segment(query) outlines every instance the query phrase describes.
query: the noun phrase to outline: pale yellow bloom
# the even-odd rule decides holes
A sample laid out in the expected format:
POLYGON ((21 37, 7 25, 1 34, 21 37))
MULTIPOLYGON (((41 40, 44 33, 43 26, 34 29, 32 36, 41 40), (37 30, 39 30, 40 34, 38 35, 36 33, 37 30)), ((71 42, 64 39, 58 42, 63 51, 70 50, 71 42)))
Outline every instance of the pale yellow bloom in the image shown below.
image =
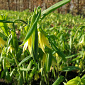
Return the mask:
POLYGON ((39 43, 39 45, 43 52, 45 53, 45 50, 44 49, 46 45, 48 48, 51 48, 50 44, 49 46, 49 41, 47 39, 44 34, 39 31, 38 34, 39 39, 38 37, 39 41, 38 39, 39 43))
MULTIPOLYGON (((48 47, 51 48, 50 44, 49 46, 49 41, 47 39, 44 35, 44 34, 39 31, 38 34, 39 47, 41 48, 44 53, 45 53, 45 49, 44 51, 46 45, 48 47)), ((28 47, 28 49, 31 54, 32 48, 32 36, 30 36, 30 37, 24 45, 23 49, 23 53, 28 47)))
POLYGON ((23 49, 23 53, 28 47, 28 49, 31 54, 32 48, 32 36, 30 36, 30 37, 24 45, 23 49))
POLYGON ((23 52, 27 49, 28 45, 28 41, 24 44, 23 51, 23 52))
POLYGON ((56 58, 57 61, 58 58, 58 54, 56 52, 53 56, 57 57, 56 58))
POLYGON ((7 50, 7 54, 9 52, 11 52, 11 54, 13 49, 10 45, 7 50))
POLYGON ((40 68, 39 72, 42 72, 43 68, 40 68))

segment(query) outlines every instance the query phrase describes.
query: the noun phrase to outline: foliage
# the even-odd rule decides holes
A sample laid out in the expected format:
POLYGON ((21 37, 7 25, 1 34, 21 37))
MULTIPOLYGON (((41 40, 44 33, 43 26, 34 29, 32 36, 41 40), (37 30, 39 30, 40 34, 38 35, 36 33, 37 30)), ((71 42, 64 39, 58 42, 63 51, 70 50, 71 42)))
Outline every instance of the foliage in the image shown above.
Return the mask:
POLYGON ((1 15, 0 16, 0 45, 1 43, 0 50, 0 54, 1 52, 0 59, 0 71, 1 75, 0 78, 3 78, 8 84, 12 82, 14 84, 21 84, 19 85, 25 84, 32 85, 33 83, 38 81, 38 85, 58 85, 62 82, 65 84, 67 81, 67 85, 71 80, 72 82, 78 80, 84 83, 84 77, 80 78, 83 74, 85 71, 85 62, 84 64, 85 56, 85 28, 84 23, 85 25, 85 19, 79 16, 75 16, 75 17, 70 14, 63 15, 55 12, 53 13, 49 13, 52 11, 58 7, 59 7, 65 4, 71 0, 65 0, 67 1, 63 1, 59 2, 59 4, 54 5, 48 9, 42 12, 41 13, 41 9, 39 6, 36 10, 35 8, 33 13, 28 12, 28 10, 22 12, 4 11, 6 10, 0 11, 1 15), (69 71, 78 73, 78 76, 73 79, 68 81, 67 76, 69 75, 67 75, 69 71), (62 73, 65 72, 65 76, 62 76, 62 73), (18 37, 17 33, 17 31, 19 35, 19 31, 20 31, 20 35, 18 37))

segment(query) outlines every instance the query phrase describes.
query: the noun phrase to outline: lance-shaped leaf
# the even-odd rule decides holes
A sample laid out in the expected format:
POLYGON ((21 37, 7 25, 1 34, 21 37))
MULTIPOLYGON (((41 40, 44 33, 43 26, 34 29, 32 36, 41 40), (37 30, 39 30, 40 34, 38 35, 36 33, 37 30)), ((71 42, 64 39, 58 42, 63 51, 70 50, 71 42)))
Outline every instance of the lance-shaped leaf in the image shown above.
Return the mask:
POLYGON ((60 83, 65 79, 63 78, 65 77, 61 76, 51 85, 60 85, 60 83))
POLYGON ((81 80, 80 77, 76 76, 76 77, 68 81, 66 85, 83 85, 85 84, 81 84, 81 80))
POLYGON ((37 59, 38 49, 38 35, 37 26, 33 34, 33 39, 32 37, 33 41, 32 44, 32 48, 33 56, 35 60, 37 59))
POLYGON ((1 20, 0 21, 0 22, 5 23, 15 23, 13 21, 1 20))
POLYGON ((51 50, 49 54, 48 53, 47 62, 47 70, 49 73, 50 69, 52 62, 52 56, 53 58, 51 50))
POLYGON ((72 0, 65 0, 61 1, 53 5, 47 9, 42 12, 42 18, 43 18, 50 13, 56 9, 62 6, 71 1, 72 0))
POLYGON ((68 71, 79 70, 81 69, 79 67, 71 66, 67 66, 69 67, 65 67, 60 71, 66 71, 64 72, 68 71))
POLYGON ((36 26, 37 23, 40 17, 41 13, 41 11, 40 11, 37 16, 32 26, 31 27, 31 28, 28 32, 25 38, 24 43, 26 42, 33 32, 35 30, 36 26))
POLYGON ((62 51, 58 48, 57 47, 52 41, 52 39, 48 36, 49 41, 52 47, 55 51, 63 60, 64 61, 66 62, 66 58, 64 57, 66 57, 62 51))

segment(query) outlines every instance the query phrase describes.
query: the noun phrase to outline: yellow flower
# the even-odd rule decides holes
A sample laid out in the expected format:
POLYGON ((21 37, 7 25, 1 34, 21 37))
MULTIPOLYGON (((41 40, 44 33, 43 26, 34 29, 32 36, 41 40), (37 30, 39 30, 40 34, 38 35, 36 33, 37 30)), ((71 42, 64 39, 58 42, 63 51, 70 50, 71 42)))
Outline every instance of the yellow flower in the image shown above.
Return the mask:
POLYGON ((38 34, 39 39, 38 37, 39 41, 38 39, 39 43, 39 45, 43 52, 45 53, 45 49, 44 51, 45 45, 49 48, 51 48, 50 44, 49 46, 49 41, 47 39, 44 34, 39 31, 38 34))
POLYGON ((28 49, 31 55, 32 47, 32 36, 30 36, 26 43, 25 42, 23 49, 23 53, 28 47, 28 49))
POLYGON ((13 49, 10 45, 7 50, 7 54, 9 52, 11 52, 11 54, 13 49))
POLYGON ((59 55, 56 53, 52 56, 56 56, 55 57, 57 61, 59 59, 59 55))
POLYGON ((43 68, 40 68, 39 72, 42 72, 43 68))

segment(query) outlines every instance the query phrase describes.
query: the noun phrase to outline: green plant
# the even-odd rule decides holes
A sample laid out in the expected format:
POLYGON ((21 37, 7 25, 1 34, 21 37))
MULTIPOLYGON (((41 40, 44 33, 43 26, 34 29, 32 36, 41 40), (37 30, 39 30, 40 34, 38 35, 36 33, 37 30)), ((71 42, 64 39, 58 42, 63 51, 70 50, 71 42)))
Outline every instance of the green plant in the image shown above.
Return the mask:
MULTIPOLYGON (((69 74, 70 70, 72 74, 74 72, 78 74, 76 79, 80 81, 81 81, 80 76, 82 76, 84 74, 85 70, 85 62, 84 64, 85 56, 85 28, 84 23, 85 25, 85 19, 81 18, 79 17, 81 16, 75 16, 75 17, 70 14, 63 15, 56 12, 50 13, 52 11, 56 8, 60 6, 59 4, 52 6, 53 10, 50 7, 51 11, 49 9, 46 11, 41 12, 41 10, 38 6, 37 10, 36 8, 33 13, 29 13, 28 11, 24 11, 20 13, 18 12, 12 12, 14 11, 7 12, 4 10, 0 12, 2 14, 2 12, 6 14, 6 15, 1 15, 0 18, 0 44, 2 44, 1 47, 0 52, 1 50, 0 61, 0 71, 1 75, 0 78, 6 79, 4 80, 8 83, 14 82, 12 83, 16 84, 27 84, 29 85, 34 83, 44 85, 53 85, 57 84, 58 85, 62 82, 66 82, 68 81, 69 74), (19 29, 20 31, 19 41, 16 34, 16 33, 19 29), (19 45, 20 40, 23 43, 19 45), (16 17, 17 13, 19 15, 16 17), (10 14, 13 14, 11 17, 10 14), (5 41, 6 43, 3 42, 5 41)), ((61 1, 60 4, 64 2, 65 1, 61 1)), ((66 0, 65 2, 69 1, 70 0, 66 0)), ((69 79, 70 81, 72 78, 69 79)), ((70 77, 72 76, 71 74, 70 77)))
POLYGON ((85 83, 85 75, 83 75, 82 78, 78 77, 78 76, 68 81, 66 85, 84 85, 85 83))
MULTIPOLYGON (((43 85, 44 83, 50 85, 49 84, 49 73, 51 68, 52 60, 54 60, 56 64, 56 61, 55 56, 54 58, 52 54, 54 54, 52 49, 54 49, 54 51, 58 53, 58 54, 62 59, 65 62, 66 61, 65 56, 62 51, 61 51, 55 46, 53 42, 51 42, 49 43, 48 39, 50 40, 51 38, 44 32, 40 26, 40 24, 43 18, 50 13, 61 6, 69 2, 71 0, 64 0, 66 1, 62 1, 52 6, 41 13, 41 11, 40 7, 34 10, 33 14, 29 19, 28 21, 24 21, 19 19, 12 21, 8 21, 7 17, 5 16, 1 16, 0 21, 1 24, 0 25, 2 32, 1 32, 3 35, 3 39, 6 38, 6 46, 4 46, 2 52, 1 51, 0 63, 2 67, 1 68, 1 78, 5 78, 8 83, 12 83, 10 82, 13 81, 17 81, 13 83, 21 85, 27 83, 28 85, 33 83, 32 82, 33 77, 35 77, 35 79, 39 78, 39 74, 41 73, 41 79, 40 84, 43 85), (22 45, 19 45, 16 33, 16 26, 19 21, 20 21, 26 24, 25 29, 26 35, 25 37, 22 45), (43 57, 44 53, 45 55, 45 60, 42 61, 43 57), (10 26, 12 27, 9 27, 7 23, 8 23, 12 24, 10 26), (22 48, 23 44, 24 45, 23 50, 22 48), (28 50, 25 49, 28 47, 28 50), (3 66, 3 70, 2 68, 3 66), (13 80, 12 79, 13 77, 13 80), (44 82, 43 81, 44 79, 44 82)), ((58 84, 60 83, 59 81, 58 84)), ((60 82, 60 79, 59 80, 60 82)))

